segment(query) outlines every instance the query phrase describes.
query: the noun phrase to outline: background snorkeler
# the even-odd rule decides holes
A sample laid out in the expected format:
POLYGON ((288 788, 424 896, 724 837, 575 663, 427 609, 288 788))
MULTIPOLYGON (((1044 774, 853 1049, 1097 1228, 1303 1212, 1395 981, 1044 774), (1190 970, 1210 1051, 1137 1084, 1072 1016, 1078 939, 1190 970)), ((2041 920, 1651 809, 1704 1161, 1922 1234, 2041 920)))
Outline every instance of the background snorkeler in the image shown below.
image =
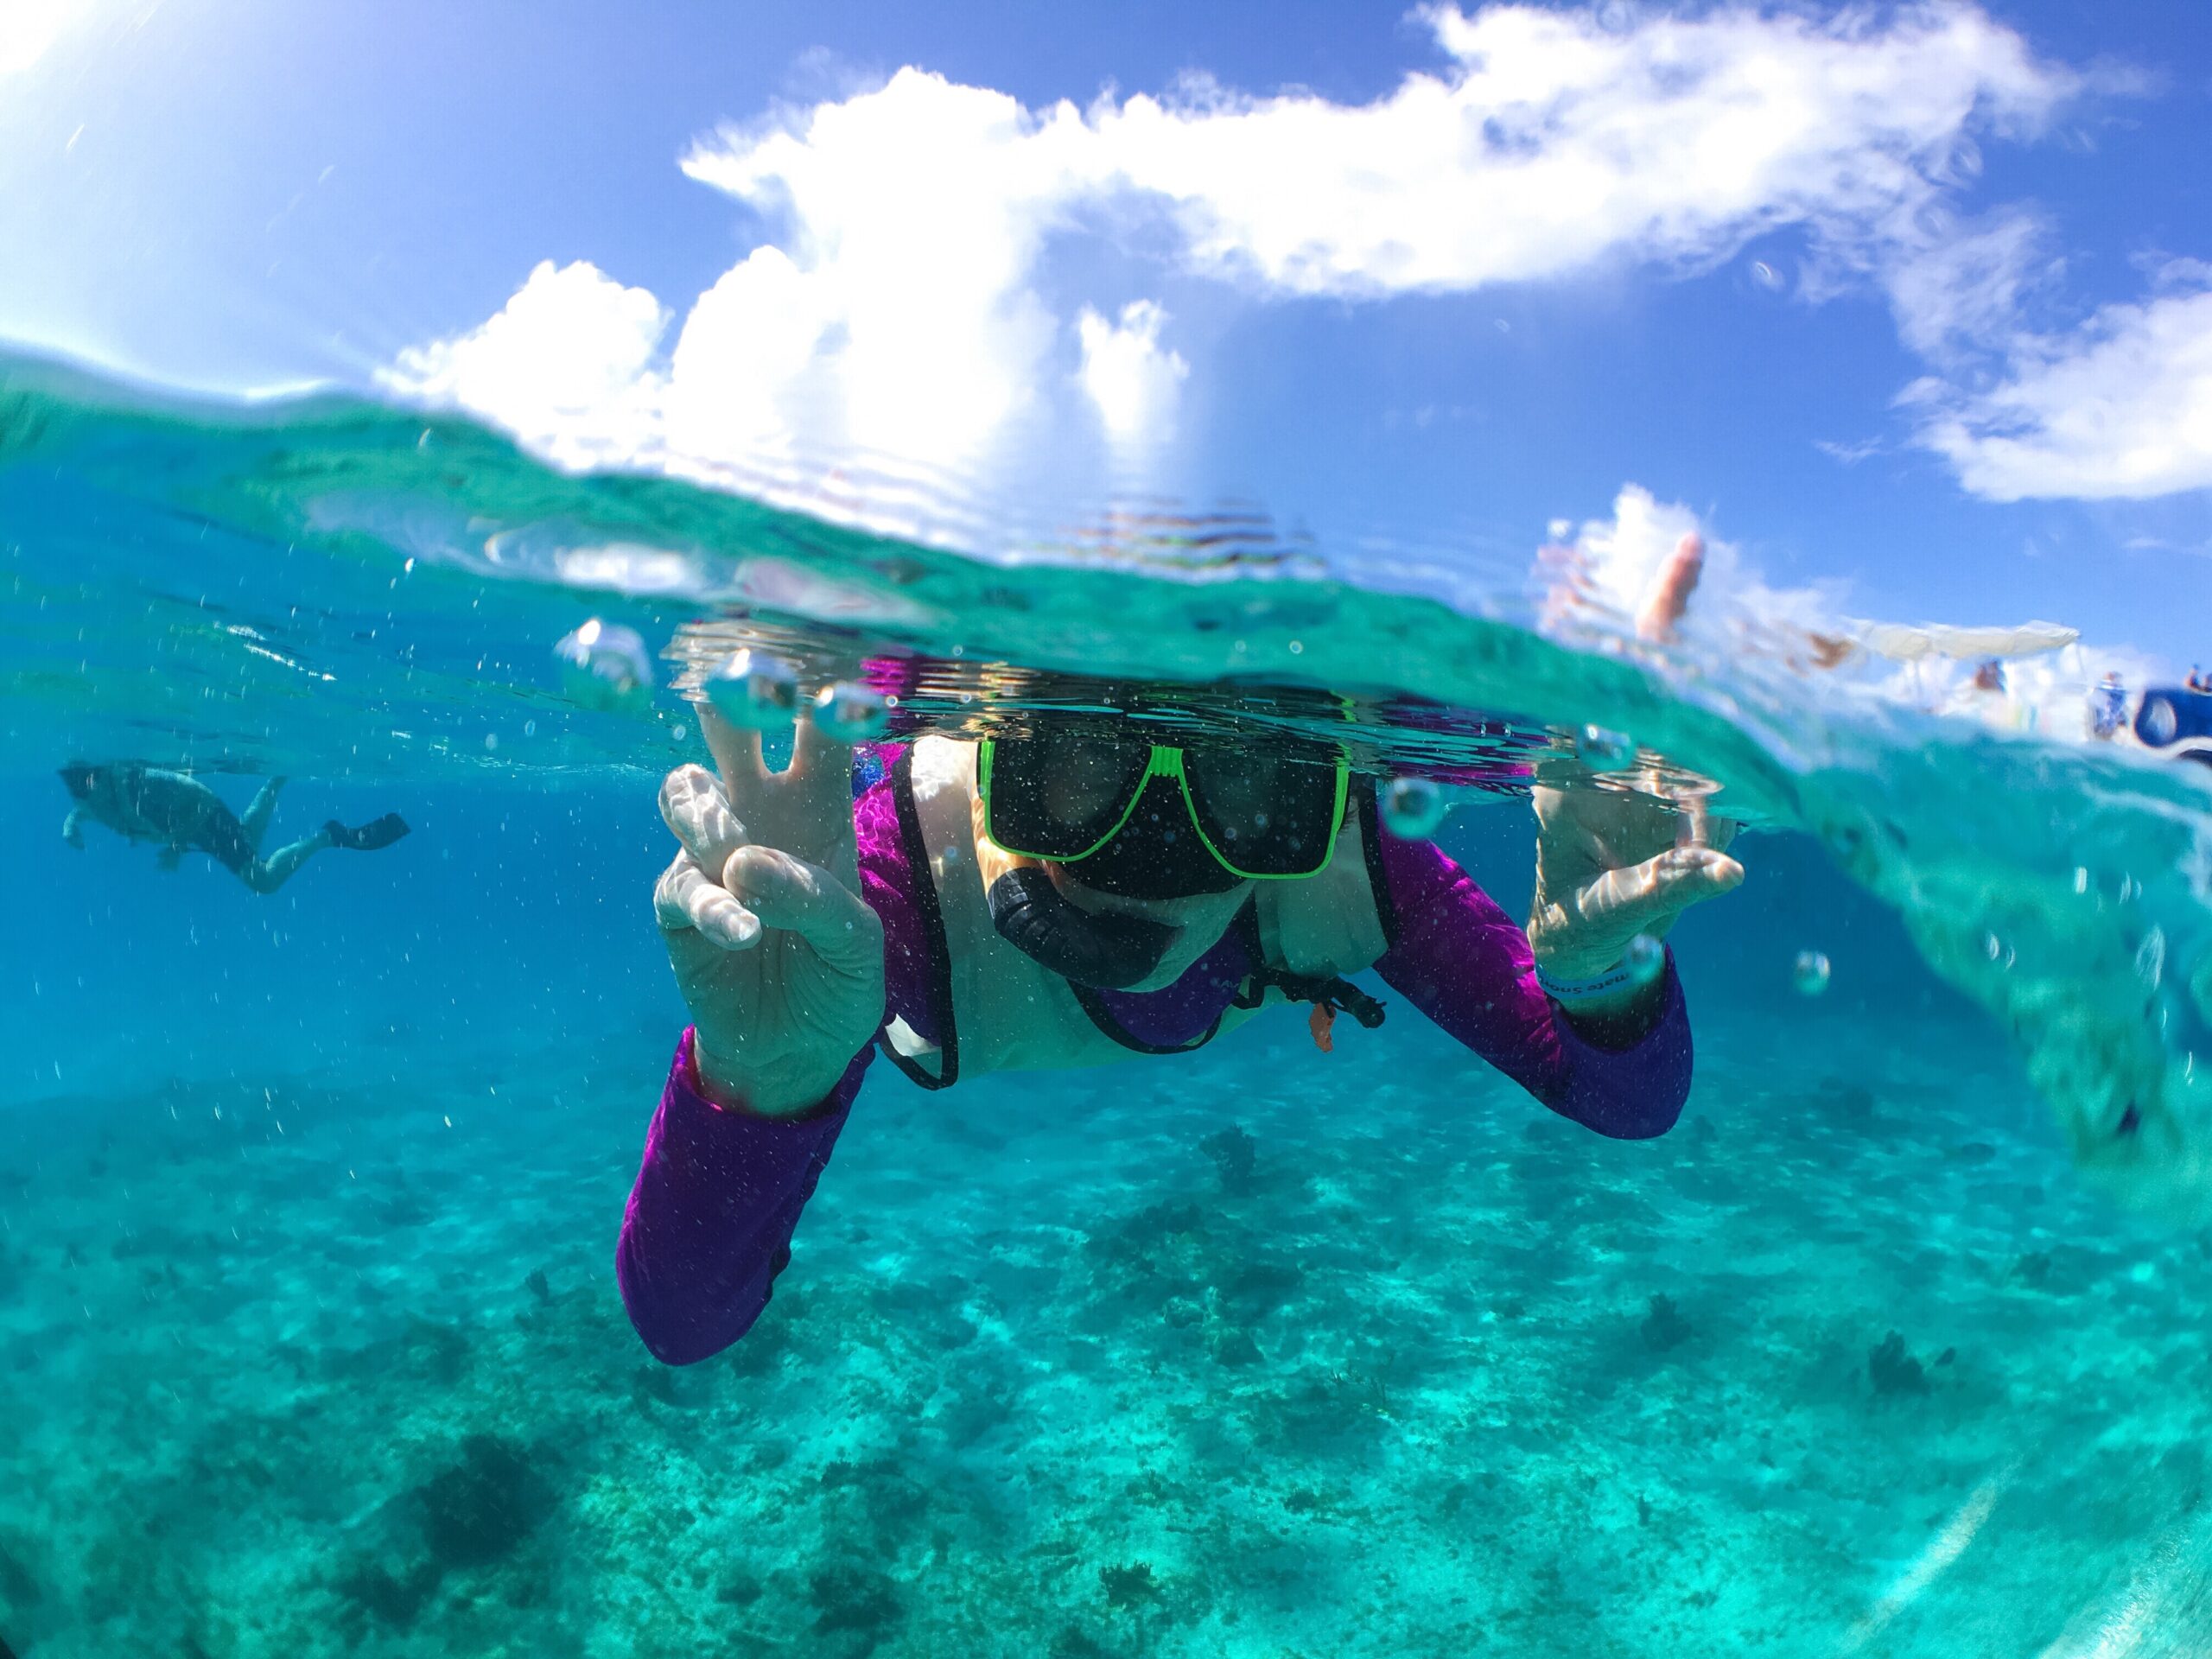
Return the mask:
POLYGON ((329 848, 377 851, 407 836, 410 828, 397 814, 390 814, 352 830, 335 821, 264 858, 259 851, 284 779, 270 779, 260 788, 242 819, 233 813, 209 787, 186 774, 133 763, 76 764, 62 768, 60 774, 74 803, 63 824, 62 836, 73 847, 83 849, 82 822, 99 823, 132 842, 149 841, 160 843, 159 867, 174 870, 188 850, 207 853, 256 893, 274 893, 315 854, 329 848))
POLYGON ((1741 882, 1718 822, 1677 844, 1681 817, 1659 802, 1611 791, 1537 790, 1536 898, 1525 934, 1436 846, 1380 830, 1374 785, 1333 764, 1281 763, 1259 745, 1185 748, 1154 742, 1151 727, 1035 721, 1020 741, 924 737, 900 750, 888 776, 854 798, 851 753, 802 716, 788 770, 767 770, 757 732, 735 729, 703 705, 701 721, 719 771, 680 767, 662 785, 662 813, 681 849, 655 889, 663 938, 692 1014, 652 1128, 618 1245, 618 1275, 632 1320, 654 1354, 677 1364, 707 1357, 741 1337, 758 1315, 875 1050, 926 1088, 992 1071, 1079 1066, 1193 1049, 1270 1001, 1377 1012, 1343 976, 1371 967, 1399 995, 1559 1113, 1609 1136, 1654 1136, 1675 1122, 1691 1081, 1690 1027, 1670 954, 1631 943, 1662 934, 1681 910, 1741 882))

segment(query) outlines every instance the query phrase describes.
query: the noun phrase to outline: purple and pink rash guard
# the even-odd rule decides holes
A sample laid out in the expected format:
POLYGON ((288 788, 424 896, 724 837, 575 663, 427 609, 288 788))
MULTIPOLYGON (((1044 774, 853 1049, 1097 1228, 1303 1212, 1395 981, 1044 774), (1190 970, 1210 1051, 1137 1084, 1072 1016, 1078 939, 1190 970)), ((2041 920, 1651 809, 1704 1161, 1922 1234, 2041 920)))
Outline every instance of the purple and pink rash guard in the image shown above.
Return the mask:
MULTIPOLYGON (((690 1029, 681 1038, 626 1211, 617 1249, 617 1276, 629 1318, 652 1353, 671 1365, 702 1361, 738 1340, 760 1316, 790 1255, 790 1240, 848 1117, 875 1049, 863 1048, 820 1106, 794 1117, 772 1118, 715 1106, 700 1093, 690 1029)), ((1643 1036, 1624 1049, 1604 1049, 1578 1033, 1538 986, 1527 937, 1465 873, 1432 843, 1376 836, 1388 949, 1374 969, 1406 1001, 1554 1111, 1611 1138, 1647 1138, 1662 1134, 1676 1122, 1690 1087, 1693 1055, 1687 1010, 1670 954, 1659 1010, 1643 1036)), ((935 1042, 925 925, 887 779, 855 801, 863 896, 881 918, 886 931, 887 1011, 935 1042)), ((1128 1035, 1148 1046, 1177 1046, 1201 1037, 1228 1005, 1254 966, 1244 940, 1233 930, 1173 984, 1155 993, 1103 993, 1103 999, 1128 1035)))

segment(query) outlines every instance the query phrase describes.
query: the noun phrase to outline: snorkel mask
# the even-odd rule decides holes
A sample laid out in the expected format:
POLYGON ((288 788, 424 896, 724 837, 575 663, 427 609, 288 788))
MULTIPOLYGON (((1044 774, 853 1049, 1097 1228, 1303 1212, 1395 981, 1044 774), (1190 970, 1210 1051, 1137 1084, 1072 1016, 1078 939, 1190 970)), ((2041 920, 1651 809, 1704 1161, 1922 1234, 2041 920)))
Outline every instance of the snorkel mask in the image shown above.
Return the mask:
POLYGON ((1105 895, 1154 901, 1228 893, 1249 880, 1299 879, 1317 874, 1331 862, 1349 793, 1350 766, 1340 749, 1292 741, 1257 747, 1195 748, 1154 742, 1146 735, 1050 723, 1030 735, 987 738, 979 743, 974 813, 976 853, 995 926, 1003 938, 1058 975, 1092 988, 1128 988, 1154 974, 1173 945, 1179 929, 1143 917, 1085 910, 1055 886, 1048 865, 1063 865, 1084 887, 1105 895))

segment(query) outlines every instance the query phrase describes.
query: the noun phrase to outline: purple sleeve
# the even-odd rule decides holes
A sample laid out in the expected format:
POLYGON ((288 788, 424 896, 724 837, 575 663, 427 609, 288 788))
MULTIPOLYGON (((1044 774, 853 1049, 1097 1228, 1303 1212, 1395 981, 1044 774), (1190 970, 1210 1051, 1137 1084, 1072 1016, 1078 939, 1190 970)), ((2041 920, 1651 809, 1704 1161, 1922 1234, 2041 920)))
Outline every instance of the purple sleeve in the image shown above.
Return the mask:
POLYGON ((1641 1037, 1624 1048, 1601 1047, 1579 1033, 1539 986, 1527 936, 1464 871, 1433 844, 1384 835, 1379 836, 1388 951, 1376 966, 1385 981, 1443 1029, 1518 1083, 1548 1108, 1605 1135, 1627 1139, 1658 1136, 1674 1125, 1688 1096, 1692 1074, 1692 1042, 1683 994, 1669 952, 1658 1011, 1641 1037))
POLYGON ((844 1123, 874 1051, 863 1048, 822 1105, 800 1117, 772 1118, 718 1108, 697 1091, 693 1061, 693 1032, 687 1028, 679 1044, 625 1214, 616 1254, 617 1279, 632 1323, 652 1354, 670 1364, 690 1364, 722 1351, 747 1332, 769 1300, 772 1281, 790 1259, 789 1241, 844 1123))

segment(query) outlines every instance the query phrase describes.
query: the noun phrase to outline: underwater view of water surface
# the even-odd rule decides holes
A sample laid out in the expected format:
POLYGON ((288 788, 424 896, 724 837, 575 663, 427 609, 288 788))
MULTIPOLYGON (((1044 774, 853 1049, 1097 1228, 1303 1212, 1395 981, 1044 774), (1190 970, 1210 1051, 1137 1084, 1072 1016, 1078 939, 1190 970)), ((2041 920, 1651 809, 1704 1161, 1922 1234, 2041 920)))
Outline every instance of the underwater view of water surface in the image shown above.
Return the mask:
POLYGON ((1527 1658, 2198 1659, 2212 1652, 2212 49, 2196 0, 1758 5, 1755 0, 1027 8, 851 0, 808 8, 18 0, 0 5, 0 1659, 1527 1658))

